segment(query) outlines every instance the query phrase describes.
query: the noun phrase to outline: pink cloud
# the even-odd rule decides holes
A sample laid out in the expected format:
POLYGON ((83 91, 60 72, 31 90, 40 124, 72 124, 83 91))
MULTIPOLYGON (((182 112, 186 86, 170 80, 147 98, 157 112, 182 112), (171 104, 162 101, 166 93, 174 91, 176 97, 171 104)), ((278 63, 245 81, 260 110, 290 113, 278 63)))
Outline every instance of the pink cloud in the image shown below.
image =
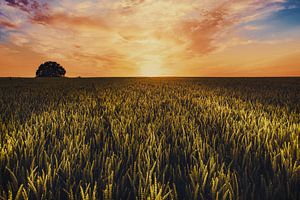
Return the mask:
MULTIPOLYGON (((48 3, 42 3, 38 1, 34 0, 33 1, 23 0, 6 0, 8 6, 18 9, 27 13, 28 17, 32 22, 32 23, 36 23, 46 25, 61 25, 63 24, 71 26, 77 26, 98 27, 107 28, 107 24, 104 20, 97 16, 79 16, 72 14, 64 12, 53 12, 51 8, 49 7, 48 3)), ((10 24, 5 24, 8 25, 10 24)))
POLYGON ((4 1, 8 4, 6 5, 17 8, 28 13, 32 13, 41 12, 48 9, 48 4, 46 3, 42 3, 36 0, 6 0, 4 1))

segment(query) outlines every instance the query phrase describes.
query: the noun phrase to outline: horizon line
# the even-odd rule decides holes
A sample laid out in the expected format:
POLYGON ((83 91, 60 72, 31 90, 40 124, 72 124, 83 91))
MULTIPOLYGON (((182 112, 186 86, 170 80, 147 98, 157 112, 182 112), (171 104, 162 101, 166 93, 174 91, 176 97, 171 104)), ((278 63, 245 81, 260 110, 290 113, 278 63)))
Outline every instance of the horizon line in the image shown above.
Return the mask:
POLYGON ((67 77, 69 76, 61 77, 45 77, 25 76, 0 76, 0 79, 12 78, 15 79, 21 78, 28 79, 39 79, 58 78, 77 79, 83 79, 102 78, 300 78, 300 75, 292 75, 288 76, 73 76, 67 77))

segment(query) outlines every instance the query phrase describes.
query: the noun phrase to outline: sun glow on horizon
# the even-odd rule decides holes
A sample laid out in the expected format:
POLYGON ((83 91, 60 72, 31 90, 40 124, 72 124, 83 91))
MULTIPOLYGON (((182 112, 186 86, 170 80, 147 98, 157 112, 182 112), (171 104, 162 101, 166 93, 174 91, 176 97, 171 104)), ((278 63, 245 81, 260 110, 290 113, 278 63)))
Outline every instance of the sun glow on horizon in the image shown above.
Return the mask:
POLYGON ((140 66, 140 74, 141 76, 150 77, 156 77, 164 75, 164 73, 162 65, 162 60, 161 56, 157 55, 148 55, 146 56, 145 56, 143 61, 141 61, 140 66))
POLYGON ((150 77, 159 77, 163 75, 158 67, 141 67, 141 76, 150 77))

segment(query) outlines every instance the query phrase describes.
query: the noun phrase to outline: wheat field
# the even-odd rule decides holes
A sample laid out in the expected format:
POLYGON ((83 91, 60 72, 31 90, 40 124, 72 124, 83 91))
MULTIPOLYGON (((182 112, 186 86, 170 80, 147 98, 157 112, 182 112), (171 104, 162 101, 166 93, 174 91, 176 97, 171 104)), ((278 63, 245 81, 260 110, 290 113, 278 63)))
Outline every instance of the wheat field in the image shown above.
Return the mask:
POLYGON ((138 78, 118 78, 86 79, 82 78, 72 79, 65 78, 39 79, 14 79, 2 78, 0 82, 0 199, 106 199, 145 199, 150 200, 173 199, 300 199, 300 150, 299 146, 300 126, 300 78, 138 78))

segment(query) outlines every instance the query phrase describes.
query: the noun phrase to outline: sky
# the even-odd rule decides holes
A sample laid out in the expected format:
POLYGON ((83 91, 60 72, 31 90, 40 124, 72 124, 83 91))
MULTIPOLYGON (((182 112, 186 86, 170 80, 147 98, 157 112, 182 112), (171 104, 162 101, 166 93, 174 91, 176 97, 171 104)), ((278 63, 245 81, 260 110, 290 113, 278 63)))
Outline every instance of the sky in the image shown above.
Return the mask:
POLYGON ((137 76, 200 76, 208 77, 212 76, 233 77, 241 76, 245 77, 262 76, 266 77, 275 76, 300 76, 300 0, 84 0, 0 0, 0 77, 33 77, 38 66, 46 61, 55 61, 61 64, 66 69, 68 77, 137 76))

